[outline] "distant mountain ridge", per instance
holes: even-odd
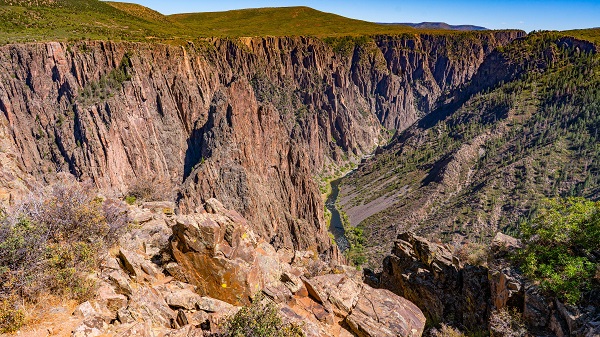
[[[474,31],[489,30],[488,28],[480,26],[470,25],[450,25],[444,22],[422,22],[420,23],[379,23],[385,25],[404,25],[419,29],[438,29],[451,30],[470,31]]]

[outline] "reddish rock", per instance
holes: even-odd
[[[172,246],[173,254],[187,279],[197,287],[197,292],[203,296],[209,296],[236,305],[244,304],[266,285],[279,279],[282,271],[274,250],[260,242],[250,229],[247,223],[239,214],[225,210],[216,200],[211,200],[209,213],[180,216],[176,218],[176,224],[173,228],[173,235]],[[212,209],[216,208],[218,213],[213,213]]]
[[[357,303],[352,312],[346,319],[347,323],[358,336],[363,337],[394,337],[398,336],[405,337],[417,337],[421,336],[424,330],[426,318],[418,307],[404,298],[400,297],[385,289],[365,289],[361,294]]]

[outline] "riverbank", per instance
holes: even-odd
[[[328,228],[341,252],[345,252],[349,248],[349,244],[345,234],[345,230],[342,219],[342,215],[338,209],[336,204],[339,193],[339,185],[343,176],[330,182],[330,192],[325,201],[325,206],[328,213],[325,218],[328,218]]]

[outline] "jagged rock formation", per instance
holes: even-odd
[[[315,259],[314,253],[297,251],[292,255],[276,252],[274,248],[252,232],[247,221],[236,212],[225,209],[218,201],[211,199],[206,203],[204,213],[178,216],[172,214],[172,203],[149,203],[130,209],[130,218],[138,226],[120,240],[119,254],[105,258],[98,276],[99,288],[96,298],[79,305],[74,311],[76,326],[72,336],[116,335],[121,336],[219,336],[223,322],[240,309],[237,305],[248,304],[249,298],[262,290],[266,300],[274,303],[284,321],[297,323],[308,337],[343,336],[422,336],[426,318],[414,304],[384,289],[373,289],[361,281],[360,273],[347,266],[334,266],[335,273],[321,261]],[[310,270],[319,271],[319,276],[310,276]]]
[[[523,315],[523,319],[529,330],[542,335],[549,333],[558,336],[594,336],[600,333],[600,313],[596,307],[567,305],[542,293],[537,286],[522,276],[506,259],[508,253],[520,247],[518,240],[500,233],[496,235],[491,247],[492,254],[487,266],[474,266],[461,262],[458,257],[453,256],[448,246],[432,242],[410,233],[404,233],[399,235],[391,255],[385,258],[382,272],[375,281],[377,286],[388,289],[416,304],[432,322],[444,322],[465,328],[470,331],[489,329],[489,318],[493,312],[507,308],[514,308]]]
[[[447,322],[466,327],[470,330],[478,328],[487,328],[487,319],[489,312],[490,287],[487,282],[487,268],[466,265],[462,265],[458,258],[454,257],[448,248],[442,245],[430,242],[423,238],[407,233],[403,233],[398,237],[391,255],[384,260],[381,281],[382,287],[389,289],[405,297],[424,310],[427,317],[433,322]]]
[[[178,205],[184,213],[191,213],[203,202],[215,196],[250,220],[258,234],[279,248],[312,249],[327,255],[332,251],[323,220],[323,205],[313,176],[329,166],[369,152],[383,140],[381,127],[402,130],[436,107],[441,99],[468,82],[495,47],[506,44],[525,33],[510,31],[457,35],[421,35],[367,39],[342,39],[327,41],[311,38],[259,38],[199,41],[184,47],[150,44],[100,42],[48,43],[4,46],[0,48],[0,105],[5,147],[19,155],[7,157],[15,163],[3,166],[2,182],[5,188],[23,181],[51,180],[54,172],[69,171],[81,179],[90,179],[103,190],[124,193],[136,181],[153,179],[167,190],[179,190]]]

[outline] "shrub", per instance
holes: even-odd
[[[349,245],[348,249],[344,253],[346,258],[350,263],[352,265],[359,268],[367,261],[364,245],[366,241],[364,237],[364,232],[363,228],[357,226],[355,227],[351,226],[349,219],[346,213],[340,210],[340,215],[342,219],[342,224],[345,231],[345,235]]]
[[[23,300],[35,301],[42,293],[50,293],[67,298],[85,300],[94,292],[94,282],[87,276],[96,266],[100,256],[108,247],[113,244],[126,228],[126,207],[119,201],[104,201],[96,197],[94,190],[87,184],[82,184],[64,177],[60,182],[46,189],[36,191],[26,198],[11,214],[0,221],[0,297],[18,296]]]
[[[25,320],[25,316],[23,310],[15,307],[16,300],[13,298],[7,298],[0,301],[0,333],[10,333],[15,332],[20,329],[23,324]]]
[[[526,275],[534,280],[538,281],[542,289],[553,293],[562,300],[572,303],[577,302],[581,298],[581,293],[590,287],[597,267],[597,260],[591,261],[589,258],[600,253],[600,202],[594,202],[579,198],[545,200],[532,219],[522,224],[521,231],[525,247],[516,257]]]
[[[464,335],[461,331],[445,324],[444,325],[443,323],[439,329],[434,328],[429,332],[429,336],[432,337],[465,337],[465,333]]]
[[[486,266],[489,253],[489,246],[481,244],[475,243],[465,243],[456,249],[453,254],[459,258],[462,261],[474,266]]]
[[[136,197],[132,195],[129,195],[125,197],[125,202],[130,205],[136,204],[134,203],[138,200],[137,199]]]
[[[127,198],[135,197],[133,200],[156,201],[169,200],[173,199],[171,184],[168,182],[155,178],[139,178],[132,183],[129,187]],[[126,199],[128,203],[130,202]]]
[[[97,252],[103,247],[100,247],[83,242],[77,242],[70,244],[65,242],[50,244],[47,248],[46,260],[47,259],[45,274],[46,274],[46,286],[51,293],[57,295],[70,297],[82,302],[91,298],[95,289],[95,282],[91,279],[87,278],[86,275],[93,271],[98,261]]]
[[[256,295],[251,304],[242,308],[232,317],[225,323],[224,332],[224,336],[229,337],[303,337],[304,334],[300,327],[294,324],[284,324],[278,313],[277,307],[269,300],[265,299],[263,295]]]
[[[493,312],[490,318],[490,332],[492,337],[522,337],[527,335],[527,331],[519,313],[514,309],[510,311],[505,308],[501,310]]]

